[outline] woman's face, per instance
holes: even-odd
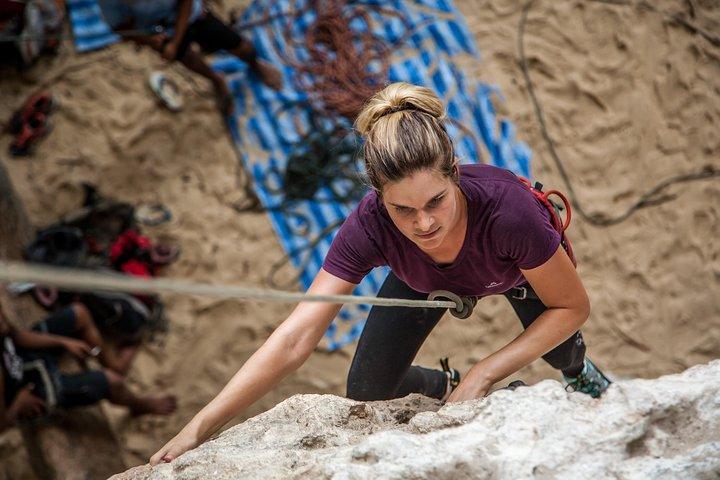
[[[426,169],[415,173],[396,182],[390,182],[383,185],[382,200],[393,222],[402,233],[424,251],[431,251],[436,250],[442,246],[448,232],[453,229],[459,217],[457,186],[450,178],[434,170]]]

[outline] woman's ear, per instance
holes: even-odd
[[[460,177],[459,166],[459,162],[457,158],[455,158],[453,166],[452,177],[452,178],[455,183],[459,183]]]

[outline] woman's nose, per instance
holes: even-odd
[[[417,223],[417,227],[419,230],[424,232],[429,230],[433,223],[433,220],[431,216],[421,211],[420,211],[418,215]]]

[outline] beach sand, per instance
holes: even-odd
[[[245,198],[237,158],[207,83],[165,63],[154,54],[125,44],[78,56],[66,42],[57,58],[43,60],[23,75],[4,75],[0,83],[0,118],[7,118],[28,94],[42,86],[50,88],[60,103],[52,117],[53,131],[27,159],[8,157],[9,135],[0,136],[0,155],[35,225],[47,225],[77,206],[82,198],[80,181],[94,182],[104,194],[132,203],[161,202],[175,215],[170,223],[145,230],[151,237],[171,240],[182,248],[180,260],[163,272],[166,277],[264,287],[269,266],[284,254],[265,214],[239,213],[232,206]],[[549,129],[582,206],[589,213],[620,214],[645,191],[669,176],[720,163],[720,48],[651,11],[586,1],[537,1],[527,20],[525,47],[531,74]],[[591,358],[616,377],[653,377],[682,370],[720,356],[720,183],[717,178],[672,186],[673,201],[641,210],[617,226],[595,227],[576,214],[569,232],[592,305],[592,316],[583,330]],[[123,409],[103,404],[126,448],[123,454],[129,466],[143,463],[207,403],[292,309],[292,305],[229,301],[174,295],[164,296],[172,329],[142,349],[127,379],[131,387],[142,392],[171,392],[181,401],[177,413],[165,418],[133,418]],[[518,29],[521,1],[456,1],[482,53],[481,63],[470,68],[478,80],[501,87],[504,101],[495,103],[500,113],[517,125],[518,136],[533,148],[533,176],[549,188],[567,190],[543,139],[518,62]],[[420,351],[416,363],[435,367],[440,356],[449,356],[452,366],[465,370],[521,333],[521,326],[503,297],[481,299],[471,320],[462,322],[446,315]],[[344,384],[354,348],[332,353],[317,351],[300,370],[236,419],[235,423],[265,410],[295,393],[344,393]],[[152,69],[162,69],[179,82],[187,107],[176,115],[158,106],[146,83]],[[662,10],[695,14],[693,22],[709,32],[720,32],[720,6],[713,1],[655,1]],[[0,434],[0,479],[31,475],[18,432]],[[514,376],[528,383],[560,376],[540,359]],[[244,2],[224,2],[217,8],[222,14]]]

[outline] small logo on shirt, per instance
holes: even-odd
[[[496,287],[502,285],[503,282],[494,282],[494,281],[487,285],[485,285],[485,288],[491,288]]]

